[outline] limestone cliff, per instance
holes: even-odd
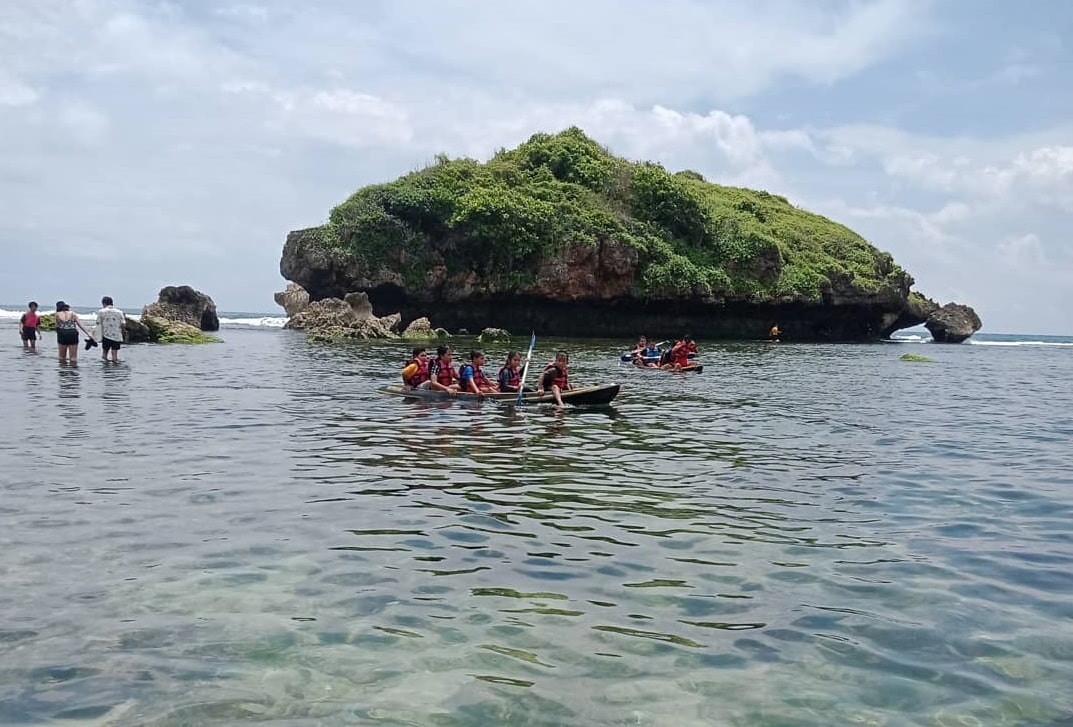
[[[618,159],[575,128],[556,135],[538,134],[514,150],[502,151],[486,163],[440,157],[433,165],[387,184],[364,187],[332,211],[326,225],[290,233],[284,246],[280,273],[303,287],[314,301],[365,290],[377,315],[400,311],[404,323],[427,314],[447,329],[496,327],[583,336],[676,335],[687,331],[704,338],[762,338],[776,322],[785,340],[871,340],[923,322],[939,306],[911,291],[913,280],[893,259],[844,226],[791,205],[786,199],[768,193],[711,184],[694,172],[670,173],[658,165]]]

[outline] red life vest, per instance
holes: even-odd
[[[412,360],[408,365],[417,364],[418,369],[409,379],[404,382],[407,386],[415,387],[430,379],[428,362],[427,358],[423,360],[417,359]]]
[[[27,312],[22,315],[21,320],[22,323],[25,328],[33,328],[35,329],[39,327],[40,317],[35,313]]]
[[[687,344],[679,344],[672,352],[672,362],[683,367],[689,365],[689,352]]]
[[[497,377],[501,390],[506,391],[512,390],[517,391],[521,384],[521,372],[506,365],[505,365],[498,372]]]
[[[492,387],[492,382],[487,378],[482,369],[474,367],[473,379],[479,390]]]
[[[453,365],[445,366],[439,358],[436,362],[436,382],[444,386],[449,386],[453,383],[458,380],[458,375]]]
[[[565,367],[560,369],[554,362],[547,364],[542,374],[541,379],[543,381],[547,373],[551,370],[556,370],[556,376],[551,384],[558,386],[561,390],[566,390],[568,381],[567,371]]]

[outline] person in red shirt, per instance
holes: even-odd
[[[20,319],[19,330],[24,350],[31,352],[36,352],[36,341],[38,337],[38,331],[40,324],[40,318],[37,313],[38,305],[35,301],[30,301],[28,305],[28,311],[22,314]]]
[[[680,371],[690,364],[689,357],[689,342],[690,340],[688,336],[681,339],[677,340],[667,354],[666,362],[662,364],[660,368],[671,371]]]

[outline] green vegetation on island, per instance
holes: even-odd
[[[500,150],[487,162],[438,156],[433,164],[388,183],[364,187],[331,211],[328,223],[307,232],[307,239],[341,252],[368,271],[389,270],[411,291],[426,286],[430,269],[442,265],[449,276],[475,272],[489,293],[509,293],[533,285],[540,261],[554,259],[566,245],[616,241],[637,252],[632,294],[641,297],[664,298],[736,299],[753,303],[822,301],[824,290],[837,283],[868,294],[889,287],[905,289],[912,281],[891,258],[845,226],[793,206],[785,198],[764,192],[713,184],[694,171],[671,172],[656,163],[630,161],[616,157],[575,127],[554,135],[538,133],[513,150]]]

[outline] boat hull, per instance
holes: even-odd
[[[705,365],[698,363],[692,363],[676,371],[672,369],[655,368],[646,366],[635,366],[639,371],[666,373],[702,373]]]
[[[517,402],[517,393],[488,393],[479,395],[466,392],[448,392],[426,389],[412,389],[397,385],[389,385],[375,390],[380,394],[412,400],[437,401],[459,401],[470,402],[491,401],[509,404]],[[620,390],[620,384],[604,384],[592,386],[581,387],[560,393],[563,403],[581,406],[588,406],[608,404],[617,396]],[[521,401],[525,404],[555,404],[554,398],[549,392],[539,395],[534,392],[524,393]]]
[[[620,361],[627,363],[633,361],[635,357],[627,352],[620,354]],[[656,357],[642,357],[641,360],[645,363],[659,363],[659,356]],[[693,359],[697,358],[697,354],[695,353],[688,354],[689,359]]]

